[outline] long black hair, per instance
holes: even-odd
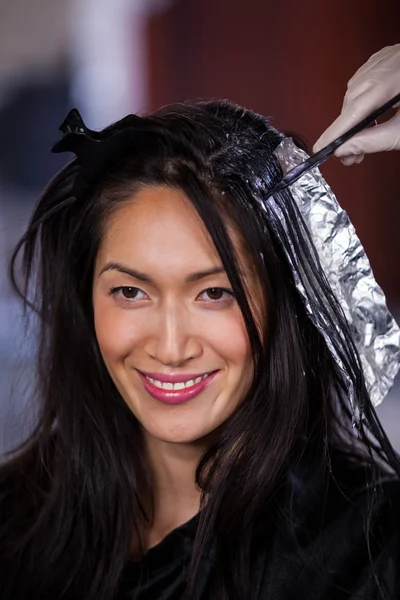
[[[141,499],[151,488],[138,422],[116,389],[100,355],[93,324],[92,293],[93,265],[110,215],[145,185],[168,185],[183,191],[206,225],[225,268],[245,322],[254,360],[254,381],[245,399],[225,424],[197,467],[196,479],[203,492],[188,587],[195,598],[197,566],[215,536],[218,568],[214,585],[220,599],[248,599],[252,523],[265,512],[284,485],[287,469],[310,456],[318,457],[321,475],[330,471],[331,449],[338,448],[356,460],[398,467],[397,458],[379,424],[366,391],[360,363],[347,324],[318,263],[289,190],[285,190],[275,197],[280,215],[264,199],[283,173],[273,152],[284,137],[261,116],[225,101],[202,101],[167,107],[135,121],[138,127],[131,126],[132,145],[108,165],[82,196],[74,196],[74,186],[83,166],[74,158],[49,184],[35,208],[28,229],[14,253],[11,279],[28,308],[40,317],[36,396],[40,406],[36,429],[0,470],[0,555],[5,574],[4,597],[30,597],[59,599],[111,600],[115,595],[134,535],[139,538],[139,523],[146,516]],[[234,224],[254,265],[267,300],[263,328],[258,328],[226,222]],[[310,301],[331,329],[331,341],[345,369],[339,370],[324,340],[309,319],[293,279],[287,252],[300,268]],[[353,412],[347,396],[346,380],[353,384],[355,404],[362,417],[358,430],[353,427]],[[23,283],[16,265],[22,250]],[[118,122],[107,131],[111,132],[124,126]]]

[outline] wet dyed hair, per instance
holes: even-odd
[[[279,220],[265,200],[282,173],[274,152],[283,137],[263,117],[225,101],[204,101],[167,107],[134,121],[131,147],[104,168],[95,183],[76,199],[73,188],[82,167],[75,158],[51,181],[39,201],[13,259],[12,276],[15,288],[23,297],[28,311],[33,309],[40,320],[36,396],[39,406],[37,428],[0,470],[0,510],[9,517],[0,526],[0,556],[6,568],[5,598],[51,598],[108,600],[115,595],[134,535],[139,536],[138,522],[144,517],[142,493],[151,489],[138,422],[114,386],[100,354],[93,325],[92,280],[95,259],[110,215],[145,185],[166,185],[183,191],[204,222],[226,270],[246,325],[254,362],[254,381],[245,399],[227,421],[197,467],[196,480],[204,493],[189,578],[192,599],[196,597],[196,573],[203,553],[215,536],[218,568],[214,583],[218,598],[236,600],[248,598],[252,523],[267,511],[274,520],[273,501],[283,488],[288,469],[312,459],[317,462],[321,480],[330,474],[333,449],[377,469],[377,463],[397,468],[397,459],[377,419],[367,394],[358,356],[341,311],[308,244],[307,236],[289,189],[275,196],[286,224]],[[346,375],[354,386],[356,403],[364,418],[358,430],[353,428],[351,407],[346,392],[344,372],[338,369],[322,337],[311,323],[295,287],[285,248],[300,265],[305,288],[310,291],[310,300],[331,327],[331,341],[342,360]],[[254,321],[235,252],[226,227],[226,216],[240,233],[268,300],[265,326],[261,335]],[[23,283],[19,283],[15,258],[22,253]],[[110,127],[109,132],[125,127],[122,121]]]

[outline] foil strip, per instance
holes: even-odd
[[[342,308],[351,330],[355,344],[360,356],[367,388],[372,402],[376,406],[380,404],[392,386],[400,365],[400,330],[387,308],[385,296],[382,290],[375,280],[367,255],[346,212],[341,208],[333,192],[317,167],[305,173],[290,186],[291,193],[309,231],[323,269],[335,296]],[[308,158],[307,154],[295,145],[291,138],[285,138],[275,151],[284,174]],[[307,312],[315,325],[323,336],[339,367],[343,370],[343,366],[329,339],[329,335],[320,316],[314,314],[309,302],[308,297],[296,268],[288,256],[294,274],[296,286],[304,300]],[[350,400],[353,396],[350,381],[347,376]]]

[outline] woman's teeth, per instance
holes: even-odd
[[[158,388],[166,390],[170,390],[174,391],[188,388],[198,383],[207,377],[211,373],[207,373],[194,379],[189,380],[185,382],[168,383],[159,381],[146,376],[146,379],[153,385]]]

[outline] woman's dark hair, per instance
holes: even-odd
[[[141,494],[152,492],[138,422],[115,388],[100,354],[93,325],[92,284],[94,262],[110,215],[145,185],[167,185],[183,191],[206,225],[228,275],[245,322],[254,358],[254,380],[248,395],[223,427],[199,464],[196,477],[203,494],[190,575],[191,596],[195,599],[197,567],[215,532],[218,569],[214,583],[218,599],[241,600],[248,599],[252,524],[267,511],[283,488],[288,468],[311,458],[317,462],[321,477],[331,471],[330,460],[333,448],[373,467],[379,462],[397,468],[396,457],[378,421],[368,397],[359,360],[347,324],[314,255],[290,191],[285,190],[276,195],[274,205],[265,202],[269,190],[283,175],[274,151],[284,137],[261,116],[225,101],[198,102],[166,107],[134,122],[131,148],[111,162],[84,198],[75,198],[72,191],[81,167],[75,158],[50,183],[36,206],[27,231],[14,253],[11,276],[28,309],[33,309],[40,319],[37,380],[38,420],[34,432],[0,470],[0,510],[8,518],[0,523],[0,558],[7,571],[4,598],[22,597],[26,586],[33,598],[108,600],[114,597],[134,536],[139,537],[139,521],[153,516],[145,514]],[[258,273],[267,299],[265,323],[261,336],[255,322],[235,251],[226,229],[227,218],[240,233],[246,251]],[[321,314],[330,330],[331,341],[345,367],[339,371],[325,342],[308,317],[293,280],[287,252],[299,267],[313,308]],[[347,394],[347,379],[354,387],[354,401],[362,417],[358,430],[353,427],[353,415]],[[16,264],[21,249],[24,282],[19,286]],[[109,128],[110,133],[122,126],[118,123]]]

